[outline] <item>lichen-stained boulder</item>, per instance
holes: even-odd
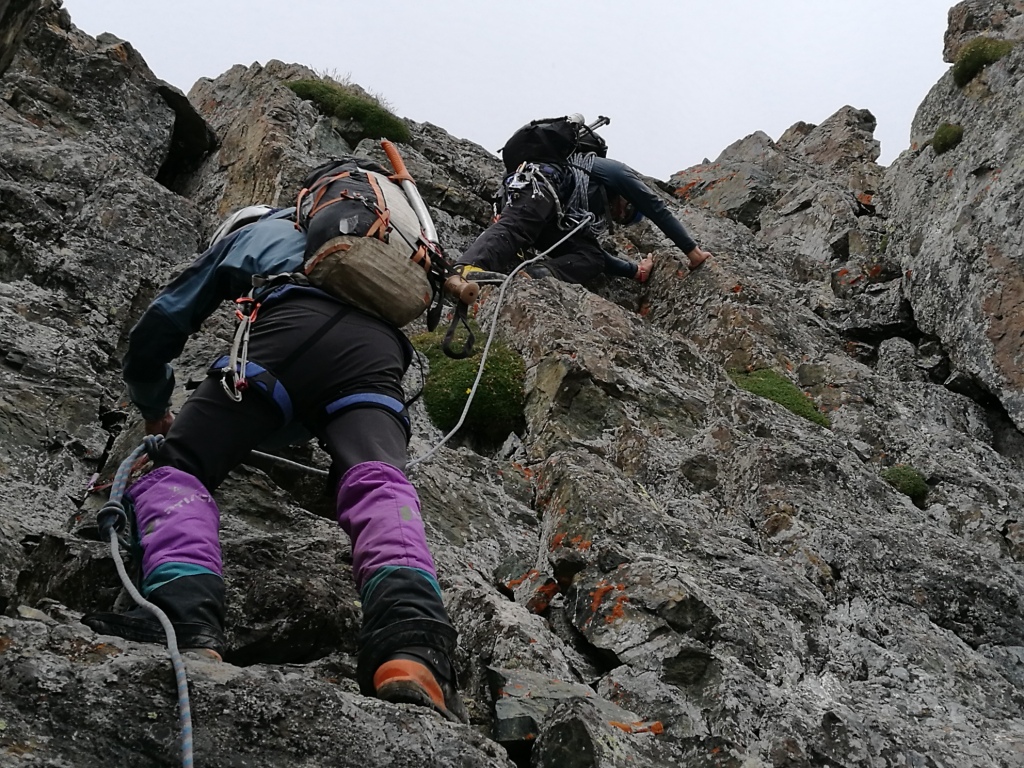
[[[628,768],[635,765],[680,765],[680,751],[675,744],[668,744],[658,736],[664,732],[659,720],[649,723],[639,721],[631,723],[608,719],[608,708],[599,706],[593,700],[582,698],[570,698],[554,707],[549,718],[543,724],[531,762],[538,768]],[[714,760],[718,749],[708,749]],[[685,757],[700,759],[707,755],[695,756],[691,754]]]
[[[848,104],[803,135],[788,143],[787,149],[802,157],[822,171],[833,175],[844,174],[849,188],[854,194],[870,193],[877,189],[881,169],[874,163],[880,155],[880,142],[872,136],[878,122],[868,109],[856,109]]]
[[[834,263],[852,261],[859,272],[861,263],[877,258],[881,227],[876,222],[877,194],[882,182],[882,169],[876,163],[880,150],[879,142],[872,137],[876,122],[869,111],[845,106],[819,125],[799,130],[794,125],[776,145],[805,169],[805,176],[782,186],[782,192],[759,219],[759,239],[775,253],[794,260],[795,274],[802,279],[818,279]]]
[[[852,297],[837,323],[843,335],[847,338],[876,342],[901,335],[912,335],[916,330],[912,308],[903,294],[900,283],[896,282],[871,285],[863,292]]]
[[[962,0],[948,11],[948,26],[944,36],[943,60],[949,63],[954,63],[964,45],[972,39],[980,35],[1005,40],[1024,40],[1024,10],[1016,0]]]
[[[773,253],[791,265],[794,275],[806,280],[822,280],[836,261],[844,262],[849,258],[851,234],[858,231],[858,209],[855,197],[831,181],[804,179],[795,184],[776,200],[773,206],[762,213],[759,222],[759,238]]]
[[[34,15],[44,3],[44,0],[6,0],[0,7],[0,64],[0,77],[9,65],[28,30],[29,25]]]
[[[876,196],[882,180],[882,170],[877,164],[880,143],[872,137],[876,121],[869,111],[845,106],[818,126],[798,122],[774,142],[760,131],[727,147],[713,163],[706,163],[674,175],[669,183],[677,196],[716,215],[730,218],[758,233],[758,240],[801,279],[819,280],[834,260],[846,260],[853,255],[858,263],[877,255],[880,227],[872,221],[877,207]]]
[[[154,179],[173,151],[174,126],[177,116],[166,95],[174,89],[154,75],[139,52],[128,42],[107,33],[94,39],[74,27],[68,13],[57,3],[47,3],[35,17],[28,35],[4,77],[0,92],[5,100],[25,121],[52,136],[70,139],[99,148]],[[195,112],[179,103],[178,110]],[[54,172],[51,181],[61,178]]]
[[[243,667],[192,660],[187,662],[196,763],[211,765],[255,763],[263,766],[334,765],[344,768],[382,768],[395,765],[480,768],[513,768],[502,749],[467,726],[454,726],[424,708],[385,704],[361,697],[349,687],[333,683],[330,667]],[[173,686],[166,685],[170,671],[166,652],[156,646],[140,646],[115,638],[101,638],[73,621],[55,620],[44,615],[33,621],[0,618],[0,719],[4,724],[0,746],[5,756],[50,765],[72,765],[90,768],[112,765],[180,765],[182,755]],[[306,724],[299,735],[289,724],[297,716]]]
[[[265,65],[235,66],[215,79],[202,78],[190,89],[189,98],[219,138],[219,145],[185,191],[207,215],[207,232],[211,233],[221,218],[231,211],[244,206],[258,204],[286,207],[293,204],[304,177],[312,168],[333,157],[351,153],[352,147],[332,129],[330,119],[319,114],[311,102],[302,100],[284,84],[289,81],[318,78],[313,71],[303,66],[272,60]]]
[[[981,391],[998,400],[1019,429],[1024,423],[1024,346],[1020,342],[1024,327],[1024,216],[1016,192],[1024,181],[1024,130],[1018,117],[1024,65],[1024,45],[1016,45],[1008,55],[985,69],[963,89],[956,87],[949,73],[932,89],[918,111],[912,129],[919,149],[902,154],[886,175],[887,194],[891,199],[889,250],[899,260],[906,274],[903,284],[920,330],[941,340],[954,370],[973,380]],[[926,140],[941,121],[964,126],[964,140],[956,147],[938,156]]]
[[[495,711],[494,739],[500,743],[534,739],[549,726],[549,721],[563,701],[583,703],[608,725],[628,733],[659,733],[664,730],[660,722],[644,722],[635,714],[615,705],[600,697],[588,686],[517,669],[507,669],[491,666],[488,670],[488,678]]]
[[[762,210],[776,200],[788,185],[805,173],[806,169],[779,150],[768,136],[762,132],[757,132],[724,148],[715,161],[690,168],[673,175],[668,182],[677,197],[693,205],[704,207],[716,214],[725,216],[757,231],[760,227],[759,220]]]
[[[626,541],[648,554],[679,550],[686,547],[686,540],[672,520],[667,518],[638,481],[623,477],[614,463],[590,454],[576,451],[564,451],[552,456],[540,469],[537,504],[543,520],[542,541],[545,546],[546,562],[541,573],[551,576],[556,591],[567,591],[579,572],[595,566],[603,572],[613,571],[634,556],[621,546]],[[655,474],[649,466],[640,471],[649,477]],[[587,482],[586,478],[603,478],[599,483]],[[539,596],[533,595],[528,599],[537,600]],[[544,603],[536,607],[543,611]]]

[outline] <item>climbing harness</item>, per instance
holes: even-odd
[[[130,546],[127,541],[120,541],[119,536],[127,527],[128,519],[122,501],[134,464],[147,453],[152,457],[163,441],[162,435],[150,435],[120,464],[115,475],[109,499],[99,512],[97,518],[100,539],[107,539],[110,544],[111,555],[124,588],[138,605],[153,614],[164,629],[167,639],[167,647],[175,673],[178,697],[179,719],[181,731],[182,768],[193,768],[193,744],[190,705],[185,667],[179,651],[173,626],[166,615],[159,607],[145,599],[134,585],[127,573],[118,548],[119,540],[126,548]]]
[[[240,402],[244,391],[248,388],[248,348],[251,328],[256,319],[261,303],[260,297],[266,296],[269,291],[286,284],[302,284],[298,276],[289,273],[267,276],[256,275],[252,277],[252,288],[247,295],[236,300],[235,314],[238,321],[230,353],[222,365],[217,368],[218,373],[222,374],[221,383],[226,394],[235,402]]]

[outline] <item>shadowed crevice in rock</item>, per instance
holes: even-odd
[[[176,89],[168,86],[159,86],[158,92],[175,113],[173,130],[167,156],[157,173],[156,180],[169,189],[179,194],[185,194],[193,176],[207,156],[217,148],[218,140],[213,130],[199,114],[185,96]]]

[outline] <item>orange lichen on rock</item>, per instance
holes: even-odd
[[[675,196],[683,198],[687,197],[694,187],[700,183],[700,179],[696,179],[675,190]]]
[[[547,610],[551,601],[560,589],[556,581],[550,581],[536,589],[534,593],[529,599],[526,604],[527,609],[534,614],[540,614]]]
[[[654,721],[650,723],[646,723],[643,721],[639,721],[632,723],[625,723],[618,721],[609,721],[609,724],[626,732],[632,734],[649,732],[658,735],[663,734],[665,729],[661,721]]]
[[[506,584],[506,588],[512,589],[520,585],[525,581],[534,579],[540,574],[536,569],[532,569],[519,578],[509,580]]]
[[[610,592],[615,589],[614,585],[599,583],[598,587],[592,593],[591,611],[596,612],[604,598]]]
[[[615,603],[610,613],[604,619],[607,624],[611,624],[620,619],[625,619],[625,614],[623,604],[630,601],[627,595],[621,595],[616,598]]]

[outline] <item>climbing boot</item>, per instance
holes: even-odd
[[[537,262],[526,267],[523,271],[528,277],[536,279],[542,279],[548,277],[554,277],[554,274],[548,266],[541,262]]]
[[[223,635],[225,592],[223,578],[214,574],[200,574],[177,578],[154,589],[145,597],[166,614],[174,629],[178,648],[182,651],[195,651],[204,657],[218,660],[222,658],[225,643]],[[139,607],[125,613],[97,612],[84,615],[81,621],[98,633],[117,636],[128,640],[166,645],[167,640],[165,630],[157,618],[145,608]]]
[[[394,703],[408,703],[430,708],[454,722],[468,723],[468,716],[453,681],[454,677],[450,662],[442,652],[425,646],[413,646],[394,654],[377,669],[373,678],[373,684],[377,698]]]

